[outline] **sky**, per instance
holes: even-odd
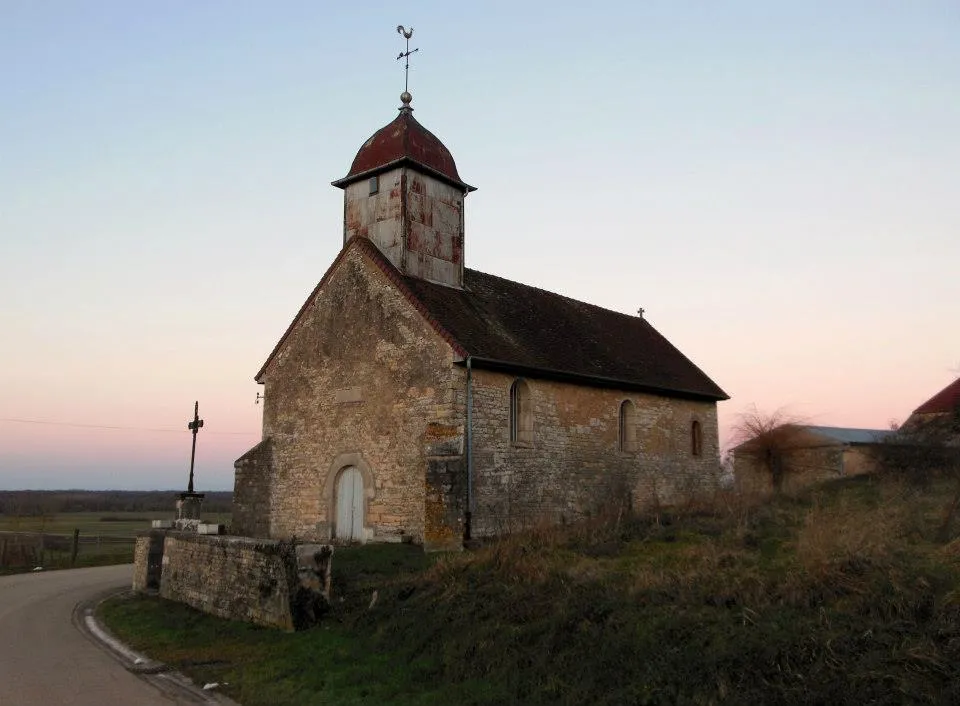
[[[206,422],[197,440],[197,489],[232,489],[232,461],[260,439],[261,409],[253,376],[342,245],[342,193],[329,182],[345,175],[361,143],[395,116],[404,80],[397,23],[415,27],[410,83],[416,117],[451,149],[463,180],[480,188],[466,200],[466,265],[630,314],[638,310],[732,397],[718,406],[723,443],[746,408],[778,409],[820,425],[886,428],[960,375],[960,6],[954,0],[662,1],[572,3],[176,0],[158,3],[98,0],[0,0],[0,358],[6,381],[0,394],[0,488],[185,488],[189,467],[193,402]]]

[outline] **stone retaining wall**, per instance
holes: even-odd
[[[331,547],[312,544],[295,545],[291,543],[230,536],[207,536],[188,533],[151,531],[137,538],[133,590],[145,591],[157,582],[149,567],[156,562],[158,538],[162,539],[159,578],[159,596],[180,602],[220,617],[246,621],[287,630],[301,629],[316,623],[328,605]]]

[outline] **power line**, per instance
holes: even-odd
[[[102,425],[60,421],[13,418],[0,418],[0,422],[55,426],[79,428],[113,430],[140,431],[162,433],[183,433],[183,430],[166,428],[151,428],[128,426]],[[252,436],[258,432],[214,431],[207,431],[208,434],[223,435]]]

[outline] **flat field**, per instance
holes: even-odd
[[[172,508],[170,511],[98,512],[59,513],[46,516],[20,516],[0,515],[0,531],[25,532],[43,532],[47,534],[72,535],[75,529],[79,529],[81,536],[124,537],[132,541],[138,531],[150,529],[151,521],[157,519],[173,519],[176,513]],[[202,518],[212,523],[228,524],[230,520],[230,513],[204,513]]]
[[[0,574],[32,569],[35,565],[50,568],[104,565],[132,562],[136,533],[150,528],[153,519],[172,519],[175,511],[95,512],[78,512],[28,516],[11,514],[0,515]],[[230,513],[204,513],[203,518],[210,523],[229,524]],[[79,530],[77,554],[73,557],[73,538],[75,530]]]

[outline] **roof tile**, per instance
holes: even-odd
[[[624,387],[634,387],[719,400],[729,397],[695,365],[644,319],[616,312],[527,285],[465,268],[463,291],[407,276],[404,282],[441,326],[472,356],[524,368],[569,375],[609,383],[622,382]]]
[[[960,378],[957,379],[917,408],[914,412],[916,414],[931,414],[950,413],[960,408]]]
[[[460,177],[452,154],[435,135],[425,128],[414,118],[410,109],[403,109],[395,119],[372,135],[361,147],[355,157],[347,175],[332,184],[341,187],[401,162],[413,163],[422,167],[442,178],[468,190],[474,189],[465,184]]]

